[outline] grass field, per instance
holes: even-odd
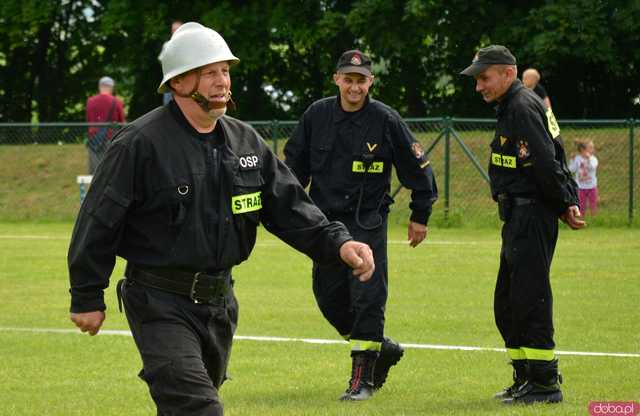
[[[565,404],[506,409],[490,397],[509,382],[510,372],[504,352],[408,348],[404,359],[392,370],[387,385],[367,403],[339,403],[337,398],[346,385],[350,368],[347,345],[335,344],[326,345],[297,342],[264,342],[240,339],[235,342],[230,371],[232,378],[221,391],[228,415],[587,415],[589,401],[640,401],[640,254],[640,229],[593,228],[578,232],[562,229],[552,272],[555,299],[556,339],[559,351],[631,353],[631,357],[566,354],[559,357],[564,379]],[[39,224],[3,222],[0,231],[0,415],[153,415],[155,410],[143,382],[136,377],[141,364],[131,337],[105,333],[92,337],[72,332],[50,332],[59,329],[69,330],[66,255],[72,223]],[[492,318],[492,297],[499,247],[499,229],[431,229],[428,242],[413,250],[403,243],[406,233],[403,226],[394,226],[390,231],[390,295],[387,318],[387,332],[402,343],[471,346],[493,348],[502,346]],[[310,286],[309,260],[263,232],[251,259],[233,271],[240,305],[239,335],[338,339],[315,306]],[[127,330],[124,315],[117,312],[113,286],[106,293],[108,308],[104,330]],[[122,275],[123,263],[119,261],[111,283]]]
[[[48,221],[73,221],[79,205],[79,194],[75,176],[86,173],[86,148],[81,144],[64,142],[64,144],[12,145],[0,145],[0,177],[5,178],[4,186],[0,186],[0,220],[17,221],[31,220]],[[629,200],[631,194],[635,210],[633,226],[640,224],[638,212],[640,204],[640,140],[635,140],[633,170],[634,175],[633,186],[630,193],[629,129],[620,125],[562,124],[562,135],[568,155],[574,153],[576,140],[590,139],[594,141],[599,162],[598,170],[600,215],[592,221],[597,225],[626,226],[629,221]],[[450,159],[449,182],[445,182],[445,139],[440,140],[429,155],[439,188],[439,201],[434,207],[432,224],[443,226],[497,226],[498,222],[488,184],[453,137],[450,142]],[[489,143],[493,135],[493,121],[482,123],[456,123],[456,134],[474,156],[485,171],[489,155]],[[411,126],[418,139],[427,150],[442,131],[442,124],[413,122]],[[404,223],[409,216],[410,192],[404,189],[398,193],[390,219],[392,223]],[[280,130],[281,135],[276,147],[281,158],[284,144],[294,126],[288,125]],[[62,129],[52,129],[46,132],[50,140],[57,135],[65,136]],[[263,126],[258,129],[266,138],[272,137],[272,131]],[[447,217],[445,213],[447,185],[449,189]],[[392,190],[399,186],[395,175]]]

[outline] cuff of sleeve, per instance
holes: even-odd
[[[106,310],[106,306],[104,302],[104,294],[102,290],[95,292],[80,292],[72,290],[70,290],[71,296],[71,303],[70,312],[75,313],[81,313]]]
[[[427,225],[428,223],[429,218],[431,214],[431,209],[427,209],[429,210],[413,210],[410,217],[410,221],[420,224]]]
[[[563,215],[566,211],[569,206],[564,206],[564,205],[562,206],[558,206],[556,210],[556,215],[559,217]]]
[[[342,261],[340,255],[340,250],[342,246],[345,242],[350,241],[354,239],[349,232],[345,225],[338,221],[332,222],[335,227],[331,234],[331,239],[335,245],[334,244],[335,250],[335,258],[340,262]]]
[[[343,235],[336,241],[337,247],[336,256],[338,260],[338,261],[342,262],[342,260],[340,256],[340,250],[343,244],[349,241],[355,240],[349,235]]]
[[[560,216],[566,212],[568,208],[575,205],[575,206],[579,206],[579,202],[577,201],[567,200],[562,203],[557,205],[556,212],[557,210],[557,215]]]

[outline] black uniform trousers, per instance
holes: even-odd
[[[362,214],[361,223],[367,226],[382,218],[382,224],[374,230],[365,230],[356,223],[353,213],[338,215],[328,215],[329,219],[343,222],[355,240],[366,243],[371,247],[375,261],[375,270],[370,280],[366,282],[361,282],[352,274],[352,270],[341,262],[331,265],[320,265],[314,262],[313,269],[313,291],[318,305],[323,315],[336,330],[343,336],[350,335],[350,339],[383,342],[386,302],[388,294],[387,261],[387,216],[384,212],[380,218],[377,213]]]
[[[540,202],[536,202],[530,205],[513,206],[510,220],[504,223],[502,230],[502,244],[499,269],[494,299],[494,311],[496,324],[505,342],[506,348],[517,349],[521,347],[550,350],[555,347],[553,336],[554,331],[552,317],[552,293],[550,283],[550,267],[558,236],[558,222],[556,214]]]
[[[149,386],[150,393],[157,407],[157,416],[215,416],[223,414],[223,407],[217,392],[224,380],[230,355],[233,336],[237,327],[238,311],[237,301],[232,289],[215,303],[197,304],[187,297],[144,286],[136,282],[126,281],[122,290],[126,314],[132,334],[142,359],[143,369],[139,375]]]

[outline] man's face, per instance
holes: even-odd
[[[486,70],[475,76],[476,82],[476,91],[481,94],[485,102],[490,103],[500,99],[506,92],[512,83],[511,74],[513,70],[509,67],[504,66],[504,67],[493,65],[486,69]]]
[[[373,82],[373,76],[367,76],[357,73],[336,73],[334,76],[334,83],[338,86],[340,94],[342,106],[345,111],[357,111],[364,105],[365,99]]]
[[[532,89],[536,87],[538,81],[535,75],[528,72],[525,72],[522,77],[522,81],[525,86],[526,87]]]
[[[231,82],[228,62],[224,61],[210,64],[200,68],[200,77],[197,91],[210,102],[221,103],[220,108],[211,109],[208,114],[216,120],[226,112],[226,105],[231,87]],[[191,92],[197,79],[197,71],[192,71],[182,76],[172,79],[172,87],[183,94],[187,94]]]
[[[200,83],[198,87],[199,92],[210,101],[219,102],[226,102],[231,87],[230,70],[229,62],[224,61],[207,65],[201,68],[200,73]]]

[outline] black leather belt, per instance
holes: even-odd
[[[514,206],[532,205],[537,203],[537,199],[531,198],[515,197],[511,197]]]
[[[232,287],[231,270],[229,269],[213,273],[203,272],[188,272],[183,270],[167,269],[144,269],[134,266],[128,268],[127,279],[140,284],[162,290],[182,295],[186,295],[196,303],[211,303],[223,297],[230,292]]]
[[[520,207],[537,204],[538,200],[534,198],[523,197],[519,196],[511,196],[507,194],[497,194],[498,210],[499,216],[502,221],[507,222],[510,220],[512,212],[514,207]]]

